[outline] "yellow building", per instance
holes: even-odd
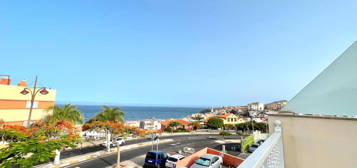
[[[10,85],[10,78],[2,78],[0,81],[0,119],[9,124],[23,125],[27,123],[27,120],[29,115],[29,111],[31,103],[31,93],[24,95],[20,93],[23,89],[27,87],[25,81],[21,81],[18,85]],[[45,116],[53,112],[45,110],[55,104],[56,90],[48,89],[48,94],[44,95],[38,93],[35,98],[31,119],[32,121],[41,119]]]
[[[229,124],[233,125],[245,122],[244,120],[236,115],[229,113],[227,113],[223,115],[219,115],[215,117],[222,119],[224,121],[224,125]]]

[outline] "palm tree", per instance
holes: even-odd
[[[108,106],[102,106],[103,110],[103,111],[95,115],[92,120],[103,121],[109,121],[120,122],[124,122],[124,118],[123,120],[124,114],[119,107],[116,107],[112,108]]]
[[[124,122],[124,120],[123,118],[125,114],[123,113],[119,107],[116,107],[112,108],[108,106],[102,106],[103,110],[103,111],[95,115],[92,119],[92,120],[101,121],[109,121],[120,122]],[[117,167],[120,167],[120,144],[117,144]],[[107,137],[107,150],[109,153],[110,149],[109,143],[111,136],[109,130],[106,131]]]
[[[84,119],[83,114],[77,108],[77,107],[71,104],[67,104],[62,107],[58,106],[53,106],[48,109],[48,111],[53,111],[53,113],[52,114],[45,117],[44,120],[45,122],[50,123],[55,123],[59,121],[68,121],[72,123],[73,124],[78,124],[78,123],[82,124]]]
[[[45,122],[51,124],[57,123],[59,121],[67,121],[73,124],[82,123],[83,123],[84,118],[82,113],[77,108],[77,107],[71,104],[67,104],[62,107],[56,105],[51,107],[46,110],[50,111],[53,111],[53,113],[47,116],[42,120]],[[60,162],[60,150],[55,150],[56,154],[54,162],[54,164],[59,164]]]

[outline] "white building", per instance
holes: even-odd
[[[146,120],[140,121],[140,127],[141,129],[150,130],[160,130],[161,128],[161,124],[159,120],[151,119]]]
[[[138,121],[125,121],[125,125],[132,127],[140,127],[140,122]]]
[[[248,111],[263,111],[264,109],[264,104],[260,102],[254,102],[249,104],[248,105]]]

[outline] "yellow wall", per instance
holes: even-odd
[[[29,113],[29,109],[24,109],[4,110],[0,109],[0,119],[4,119],[2,120],[6,122],[13,121],[27,121]],[[31,117],[31,120],[39,120],[43,117],[47,115],[52,113],[52,111],[48,112],[44,109],[33,109]]]
[[[222,118],[224,122],[224,124],[234,124],[232,125],[238,124],[244,122],[244,120],[240,119],[240,118],[233,114],[229,115],[228,117],[224,118]],[[231,119],[233,119],[233,123],[232,120]]]
[[[9,100],[30,100],[31,98],[31,94],[23,95],[20,93],[24,88],[25,87],[10,85],[0,85],[0,99]],[[56,94],[56,90],[50,89],[48,89],[48,92],[50,92],[46,95],[37,94],[35,100],[40,101],[55,101]]]
[[[0,85],[0,103],[4,103],[0,105],[0,118],[6,122],[16,122],[27,121],[29,113],[29,109],[26,105],[26,101],[31,101],[31,94],[23,95],[20,92],[25,88],[21,86],[5,85]],[[31,120],[39,120],[48,114],[53,113],[47,111],[48,106],[55,103],[56,91],[52,89],[48,89],[48,95],[43,95],[39,93],[36,95],[35,100],[39,104],[38,108],[34,108],[31,116]]]

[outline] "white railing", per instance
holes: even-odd
[[[261,145],[246,159],[242,162],[243,163],[237,167],[240,168],[284,168],[284,160],[283,147],[281,131],[281,121],[277,120],[275,122],[274,120],[275,128],[274,133]]]

